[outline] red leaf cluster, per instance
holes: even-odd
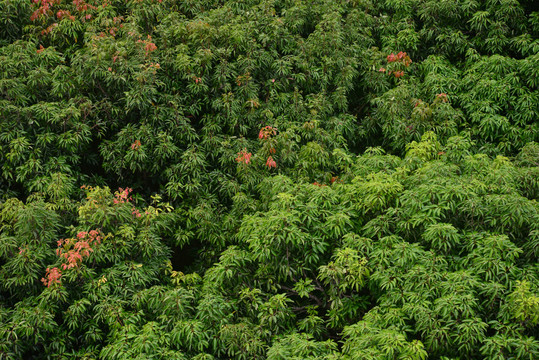
[[[52,8],[54,4],[59,4],[61,0],[33,0],[33,3],[37,4],[38,8],[33,12],[30,18],[31,21],[34,21],[43,16],[50,15],[52,12]]]
[[[61,280],[60,279],[62,275],[60,270],[56,267],[52,268],[47,268],[45,277],[41,279],[42,283],[46,286],[49,287],[54,284],[61,284]]]
[[[67,260],[67,263],[62,264],[62,269],[65,270],[77,267],[82,263],[83,259],[89,257],[91,252],[93,252],[93,246],[101,243],[102,237],[98,230],[92,230],[88,232],[82,231],[77,234],[76,238],[61,239],[57,243],[58,247],[56,252],[58,256]]]
[[[152,37],[149,35],[148,34],[147,40],[138,40],[137,43],[141,43],[144,44],[144,49],[147,57],[150,53],[156,50],[157,50],[157,46],[152,41]]]
[[[387,56],[387,60],[389,63],[394,62],[400,62],[406,66],[407,68],[411,63],[412,62],[411,60],[407,53],[401,51],[396,55],[393,53]]]
[[[386,59],[388,63],[394,63],[398,64],[397,66],[402,68],[402,66],[409,67],[412,61],[406,52],[401,51],[397,54],[392,53],[387,56]],[[391,70],[387,72],[388,75],[394,74],[395,78],[399,78],[404,76],[405,72],[401,70]],[[386,74],[386,68],[382,67],[377,71],[382,72]]]
[[[439,93],[441,94],[437,94],[437,99],[440,101],[445,102],[443,103],[448,102],[448,95],[445,93]]]
[[[249,164],[252,156],[252,153],[248,152],[245,148],[243,150],[238,153],[238,157],[235,160],[239,163]]]
[[[128,195],[133,191],[132,189],[127,187],[126,189],[121,188],[114,194],[115,198],[114,201],[113,199],[114,204],[119,204],[128,203],[132,198],[132,197]]]
[[[272,168],[276,168],[277,166],[277,165],[274,159],[270,156],[270,158],[269,156],[266,162],[266,166],[271,169]]]
[[[137,150],[141,147],[141,143],[140,140],[135,140],[131,145],[131,149],[133,150]]]
[[[276,135],[276,130],[272,127],[270,126],[266,126],[260,130],[259,135],[259,139],[268,139],[272,136]]]

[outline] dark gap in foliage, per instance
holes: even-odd
[[[188,245],[180,246],[172,246],[171,250],[172,250],[171,260],[172,268],[176,271],[189,272],[198,259],[198,252],[201,247],[201,242],[198,240],[192,240]]]

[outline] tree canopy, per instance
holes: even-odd
[[[539,9],[533,0],[240,0],[0,0],[0,359],[418,359],[538,359],[539,352]]]

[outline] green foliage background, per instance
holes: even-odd
[[[539,75],[539,11],[533,0],[382,0],[241,0],[90,0],[0,0],[0,359],[539,359]],[[83,253],[85,234],[94,229],[102,239],[77,261],[61,254]],[[411,64],[390,57],[405,51]],[[51,278],[52,268],[61,269],[61,278]]]

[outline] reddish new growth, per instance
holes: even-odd
[[[137,43],[141,43],[144,44],[144,48],[145,50],[146,56],[149,56],[150,53],[156,50],[157,50],[157,46],[152,41],[152,37],[149,35],[148,34],[147,40],[138,40]]]
[[[75,5],[78,12],[85,12],[89,10],[95,10],[99,9],[97,7],[90,4],[88,4],[83,0],[73,0],[73,2],[71,2]],[[107,7],[105,6],[109,4],[106,2],[107,1],[103,2],[103,7]],[[92,16],[88,17],[86,16],[86,19],[92,18],[90,17]]]
[[[268,166],[268,168],[276,168],[277,166],[277,165],[274,159],[270,156],[270,158],[269,156],[266,162],[266,166]]]
[[[46,286],[49,287],[52,285],[57,284],[61,284],[60,277],[61,279],[61,270],[56,267],[52,268],[47,268],[45,277],[41,279],[42,283]]]
[[[409,67],[412,62],[412,61],[406,52],[401,51],[397,54],[392,53],[388,55],[386,59],[388,63],[394,63],[402,65],[405,67]],[[389,75],[393,74],[396,78],[399,78],[404,76],[405,72],[401,70],[399,71],[398,71],[391,70],[386,73]],[[382,67],[377,71],[385,73],[386,69]]]
[[[114,197],[115,195],[115,199],[113,200],[114,204],[128,203],[133,198],[128,195],[133,191],[131,188],[127,188],[123,189],[124,188],[119,188],[119,191],[115,192]]]
[[[123,24],[120,23],[123,21],[123,17],[113,17],[113,24],[116,26],[113,26],[108,29],[108,33],[113,37],[115,37],[120,28],[123,28]],[[107,36],[103,33],[100,34],[103,34],[102,37]]]
[[[276,131],[273,127],[269,126],[265,126],[267,127],[262,128],[259,133],[259,139],[268,139],[272,136],[276,135]]]
[[[52,7],[55,5],[60,5],[61,0],[32,0],[33,4],[37,4],[38,8],[33,12],[30,18],[31,21],[34,21],[41,17],[49,17],[53,14]],[[95,10],[98,8],[95,6],[87,3],[83,0],[73,0],[72,2],[75,7],[76,11],[82,15],[85,20],[91,20],[91,14],[83,14],[91,10]],[[66,18],[72,21],[76,19],[74,15],[72,15],[70,11],[61,9],[56,12],[56,16],[59,21]],[[107,1],[104,1],[102,5],[103,8],[109,5]],[[49,30],[44,33],[50,32]]]
[[[239,163],[249,164],[252,156],[252,153],[248,152],[245,148],[243,150],[238,153],[238,157],[235,160]]]
[[[393,52],[387,56],[387,60],[389,63],[394,62],[401,62],[404,66],[408,67],[411,63],[412,62],[410,58],[407,54],[408,53],[400,51],[396,56]]]
[[[52,8],[54,4],[59,4],[61,0],[33,0],[33,3],[38,5],[38,7],[32,14],[30,18],[31,21],[34,21],[43,16],[49,15],[52,14]]]
[[[100,243],[102,239],[100,233],[96,230],[92,230],[89,232],[82,231],[78,233],[76,238],[61,239],[56,243],[58,244],[57,255],[67,260],[67,263],[62,264],[62,269],[64,270],[77,267],[81,264],[83,259],[89,257],[93,250],[92,246]]]
[[[131,149],[134,150],[138,150],[141,146],[141,142],[138,140],[134,140],[136,141],[131,144]]]
[[[119,190],[115,192],[114,196],[115,196],[114,200],[113,201],[114,204],[120,204],[129,203],[133,200],[130,194],[133,190],[130,188],[119,188]],[[132,206],[131,212],[134,217],[139,218],[142,216],[142,215],[138,209],[133,205]]]
[[[439,93],[441,94],[437,94],[437,99],[445,103],[446,102],[448,102],[448,95],[445,93]]]
[[[157,48],[155,44],[151,42],[148,42],[145,47],[146,54],[150,53],[148,52],[152,52],[156,50],[157,50]]]
[[[76,20],[74,19],[76,18],[72,15],[71,15],[70,11],[66,10],[59,10],[56,15],[58,19],[58,20],[62,20],[64,18],[68,18],[72,21]]]
[[[58,23],[54,23],[52,24],[45,29],[41,31],[41,35],[46,35],[50,33],[54,28],[58,26]]]

